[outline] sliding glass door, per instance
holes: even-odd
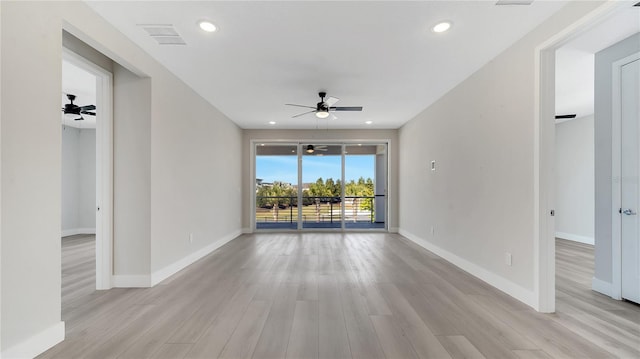
[[[386,146],[374,144],[357,144],[345,146],[345,228],[385,228],[385,207],[386,177]]]
[[[303,150],[302,157],[302,228],[342,228],[342,145],[321,145],[308,143],[302,145]]]
[[[385,229],[387,172],[387,143],[330,143],[302,142],[300,143],[255,143],[255,228],[259,230],[296,230]]]
[[[298,165],[297,144],[267,144],[261,143],[256,146],[255,165],[255,217],[257,229],[298,229]]]

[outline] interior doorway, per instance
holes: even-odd
[[[95,277],[95,289],[110,289],[112,285],[112,218],[113,196],[112,105],[112,74],[71,51],[63,48],[62,75],[62,130],[63,142],[62,237],[76,235],[78,239],[94,241]]]
[[[387,142],[325,142],[310,141],[294,142],[267,142],[255,141],[253,145],[254,154],[255,196],[253,201],[254,230],[385,230],[387,214],[386,196],[387,188]]]
[[[61,103],[63,108],[62,119],[62,187],[61,191],[62,265],[62,303],[68,303],[90,294],[95,290],[96,277],[95,273],[96,203],[96,129],[95,109],[97,77],[66,60],[62,61],[62,96]]]
[[[539,185],[536,192],[536,229],[535,240],[537,309],[543,312],[555,312],[556,286],[555,247],[559,221],[557,215],[558,203],[556,163],[556,124],[548,120],[555,115],[572,115],[576,118],[580,118],[579,112],[585,115],[584,110],[569,111],[558,108],[557,97],[559,91],[557,73],[558,50],[572,43],[582,50],[590,51],[590,56],[638,32],[638,8],[626,3],[606,3],[539,46],[536,53],[538,86],[537,108],[536,157],[535,180]],[[611,208],[605,208],[606,215],[599,214],[599,208],[596,200],[594,215],[595,228],[593,237],[595,244],[595,272],[598,271],[598,253],[607,252],[610,258],[615,256],[611,243],[598,243],[598,228],[602,231],[603,225],[597,226],[599,220],[605,217],[611,224],[612,216],[618,215],[617,208],[614,215]],[[597,141],[598,133],[604,134],[595,121],[594,130],[596,139],[594,149],[596,162],[595,167],[595,192],[598,193],[598,181],[603,181],[598,176],[598,158],[609,156],[609,173],[605,176],[609,182],[609,187],[616,184],[612,183],[611,162],[611,145]],[[610,283],[606,288],[593,276],[593,290],[610,293]],[[590,237],[577,235],[570,239],[588,242]],[[573,94],[585,90],[580,85],[573,90]],[[591,100],[597,103],[598,99],[597,92]],[[608,239],[616,235],[609,230]],[[610,144],[612,134],[608,133]],[[610,274],[611,264],[607,265]]]

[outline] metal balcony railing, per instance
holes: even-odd
[[[377,197],[385,197],[380,195],[375,196],[345,196],[343,204],[341,197],[313,196],[302,196],[302,221],[307,223],[311,222],[320,223],[339,223],[342,218],[342,210],[344,205],[344,220],[347,222],[364,222],[373,223],[375,218],[375,202]],[[256,196],[256,223],[292,223],[297,222],[298,214],[298,198],[293,196]]]

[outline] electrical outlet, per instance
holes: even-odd
[[[189,236],[189,243],[193,243],[193,233],[190,233]]]
[[[508,252],[506,252],[505,255],[505,264],[509,266],[512,266],[512,254]]]
[[[431,162],[430,169],[431,167],[431,171],[435,171],[436,169],[436,162],[437,161],[433,160]]]

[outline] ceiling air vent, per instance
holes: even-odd
[[[499,6],[512,5],[531,5],[531,3],[535,0],[498,0],[495,5]]]
[[[173,26],[174,25],[160,24],[143,24],[139,26],[149,34],[152,38],[156,40],[158,44],[163,45],[186,45],[186,43],[180,36]]]

